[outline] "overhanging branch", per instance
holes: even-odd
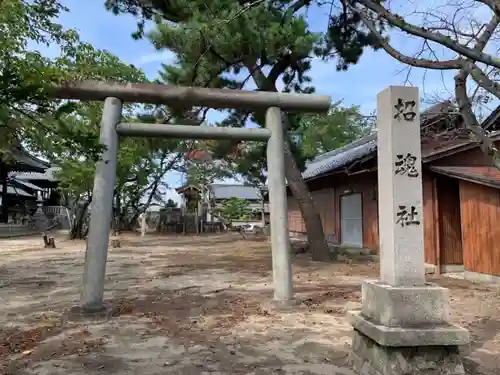
[[[437,31],[433,32],[423,27],[414,25],[406,21],[400,16],[391,12],[383,6],[370,0],[355,0],[354,2],[362,5],[384,19],[392,25],[409,34],[415,36],[438,43],[454,51],[464,57],[496,67],[500,69],[500,59],[491,55],[475,49],[467,47],[459,43],[448,36],[438,32]]]
[[[348,5],[351,10],[360,16],[363,22],[370,31],[378,40],[382,48],[391,56],[397,60],[405,64],[416,67],[438,70],[449,70],[460,69],[463,65],[462,61],[458,59],[451,60],[437,61],[433,60],[416,58],[405,55],[399,52],[390,45],[386,38],[383,37],[376,28],[374,23],[368,17],[364,11],[356,8],[351,5]]]

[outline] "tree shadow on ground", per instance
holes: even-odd
[[[129,238],[121,240],[122,246],[137,247],[146,247],[165,246],[180,247],[187,246],[191,247],[197,245],[201,247],[206,246],[213,246],[231,243],[244,239],[238,234],[228,233],[223,235],[217,235],[175,236],[155,237],[155,239],[136,237],[138,238]],[[253,242],[266,242],[264,241],[250,241]]]
[[[187,243],[191,250],[166,252],[143,250],[131,251],[134,247],[143,245],[131,243],[131,248],[113,249],[110,253],[110,271],[123,283],[124,293],[117,293],[109,300],[113,314],[107,334],[114,337],[140,322],[145,322],[148,331],[132,335],[131,340],[148,340],[155,337],[168,338],[173,345],[185,348],[165,369],[159,368],[158,373],[181,374],[208,372],[269,374],[276,373],[287,366],[295,366],[296,371],[309,371],[318,367],[317,373],[341,374],[343,370],[348,371],[347,360],[348,346],[334,345],[335,336],[331,331],[334,320],[340,328],[336,335],[349,336],[349,327],[345,320],[345,309],[349,302],[359,303],[362,279],[378,277],[378,265],[311,262],[309,254],[300,254],[294,258],[295,293],[303,302],[296,315],[276,314],[262,307],[261,302],[272,297],[271,287],[265,289],[259,284],[263,281],[270,285],[272,272],[271,252],[266,244],[254,247],[248,242],[229,237],[218,244],[207,243],[205,252],[199,249],[204,247],[188,239]],[[16,374],[22,374],[22,368],[46,361],[58,359],[72,361],[88,369],[88,375],[101,372],[132,374],[146,363],[129,361],[125,353],[119,358],[106,351],[106,342],[77,333],[72,340],[56,339],[57,346],[49,346],[45,340],[76,326],[68,324],[62,327],[48,321],[40,333],[40,327],[22,331],[9,331],[6,326],[0,328],[0,364],[10,359]],[[470,317],[466,326],[474,340],[469,350],[464,352],[466,365],[470,374],[496,374],[498,367],[495,353],[481,350],[486,342],[490,344],[500,327],[496,316],[483,316],[475,322]],[[24,281],[20,279],[19,292],[26,298],[39,286],[35,283],[40,280],[56,280],[59,288],[63,286],[57,273],[57,269],[70,270],[77,263],[81,268],[81,259],[45,259],[36,266],[15,259],[16,265],[6,260],[1,276],[15,277],[28,276]],[[486,286],[453,279],[441,278],[434,281],[456,293],[471,289],[482,295],[492,290]],[[219,273],[246,280],[243,286],[227,287],[226,279],[220,279],[220,289],[209,280]],[[194,285],[171,290],[166,288],[172,280],[162,283],[162,279],[174,278],[187,276]],[[158,247],[177,246],[177,242],[168,242],[164,238],[147,242],[156,242]],[[322,331],[328,330],[328,337],[322,341],[307,340]],[[63,304],[52,301],[43,308],[58,312]],[[310,321],[312,316],[323,318],[332,325],[322,327],[320,323]],[[73,288],[79,284],[81,269],[75,269],[78,281],[71,281]],[[148,284],[152,271],[159,287]],[[137,260],[127,260],[130,253],[137,253]],[[21,355],[23,351],[33,351],[28,357]],[[46,283],[40,287],[50,289],[54,286]],[[135,296],[129,297],[131,284]],[[159,352],[167,350],[160,346]],[[109,286],[109,291],[117,286]]]
[[[348,347],[331,346],[323,340],[316,341],[313,336],[319,334],[303,326],[297,327],[292,323],[283,325],[282,317],[266,310],[261,305],[263,295],[261,291],[243,293],[237,290],[225,290],[202,296],[196,287],[174,290],[153,290],[134,297],[114,299],[107,301],[111,308],[111,326],[121,323],[122,331],[140,321],[148,328],[137,331],[132,341],[143,342],[161,342],[156,338],[165,338],[169,346],[182,348],[173,358],[171,353],[164,371],[170,374],[199,374],[205,371],[229,374],[283,374],[287,368],[301,370],[305,374],[316,374],[353,375],[348,366]],[[138,364],[127,358],[127,352],[117,353],[115,345],[111,353],[107,348],[108,338],[114,343],[117,334],[123,334],[114,327],[103,337],[85,336],[85,328],[91,330],[93,324],[87,322],[84,330],[70,335],[73,340],[63,339],[55,345],[46,345],[66,330],[74,329],[75,325],[64,325],[56,324],[35,330],[11,332],[0,337],[0,349],[5,348],[4,355],[27,351],[31,352],[30,357],[22,356],[8,362],[2,369],[3,374],[23,374],[23,370],[36,367],[43,362],[54,361],[70,362],[81,367],[89,374],[104,372],[111,374],[136,373]],[[247,324],[248,329],[238,329],[239,324]],[[151,352],[152,360],[161,346]],[[158,374],[164,372],[159,366]],[[308,371],[316,367],[318,371]],[[82,344],[75,343],[75,339]]]
[[[176,344],[189,347],[199,343],[204,347],[203,354],[207,361],[198,365],[200,371],[217,371],[234,374],[245,373],[279,374],[281,369],[289,365],[321,365],[345,370],[344,374],[350,373],[348,363],[348,348],[329,347],[324,343],[317,342],[313,339],[309,342],[302,342],[302,338],[313,337],[312,331],[302,328],[294,329],[293,325],[281,328],[281,318],[261,306],[263,293],[236,290],[225,290],[208,295],[202,295],[194,288],[182,290],[150,292],[139,298],[129,298],[112,301],[114,318],[128,316],[145,317],[149,320],[150,334],[172,338]],[[235,332],[235,328],[249,320],[257,322],[266,321],[269,329],[260,330],[256,328],[252,335],[238,336]],[[176,371],[188,373],[191,369],[190,365],[184,365]],[[276,343],[275,352],[270,352],[266,347],[270,343]],[[303,309],[310,312],[312,306],[305,305]],[[292,362],[284,358],[295,358]]]

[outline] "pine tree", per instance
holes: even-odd
[[[105,5],[115,13],[126,12],[156,21],[156,27],[147,35],[158,50],[167,49],[176,55],[175,65],[164,66],[160,77],[166,83],[182,85],[221,88],[243,89],[251,79],[259,91],[278,91],[279,80],[283,80],[284,92],[313,93],[314,88],[308,75],[313,57],[336,58],[337,69],[344,70],[351,64],[356,63],[365,46],[372,44],[373,38],[360,28],[360,19],[355,15],[348,20],[344,19],[343,13],[337,16],[331,15],[330,27],[323,33],[317,33],[310,30],[304,11],[310,4],[310,0],[239,1],[223,0],[204,1],[198,0],[152,1],[147,3],[137,0],[108,0]],[[299,204],[305,223],[313,259],[325,260],[329,257],[327,245],[319,215],[301,173],[305,160],[293,142],[285,142],[286,162],[286,175],[289,188]],[[249,119],[262,126],[264,114],[256,112],[229,111],[227,118],[218,126],[244,126]],[[245,155],[246,165],[258,165],[265,155],[263,147],[254,146],[252,150],[252,157]],[[300,117],[287,115],[285,119],[286,130],[292,134],[300,122]],[[134,37],[141,37],[144,30],[144,21],[141,21]],[[239,165],[244,172],[246,167]],[[227,147],[235,146],[227,143]]]

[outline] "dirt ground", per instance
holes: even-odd
[[[0,250],[0,374],[68,374],[277,374],[352,375],[348,360],[351,328],[344,312],[360,307],[360,284],[365,279],[378,277],[378,268],[376,264],[320,263],[313,262],[303,253],[294,259],[294,289],[303,304],[287,314],[268,311],[261,304],[272,296],[270,251],[266,242],[243,240],[236,234],[197,237],[139,237],[131,235],[122,240],[122,248],[110,249],[107,271],[106,300],[113,316],[108,320],[79,321],[67,320],[66,312],[78,303],[85,248],[84,242],[58,241],[56,250],[39,248],[40,239],[1,240]],[[463,349],[469,374],[500,374],[500,292],[494,287],[446,278],[435,280],[450,289],[453,321],[469,329],[473,339],[471,346]]]

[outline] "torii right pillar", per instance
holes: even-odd
[[[469,343],[468,331],[448,322],[448,289],[426,282],[425,277],[423,220],[422,173],[420,132],[419,95],[417,87],[390,86],[377,96],[378,148],[378,182],[380,258],[380,280],[364,281],[362,288],[362,310],[349,313],[353,328],[352,363],[356,372],[362,375],[424,375],[461,375],[465,373],[458,347]]]

